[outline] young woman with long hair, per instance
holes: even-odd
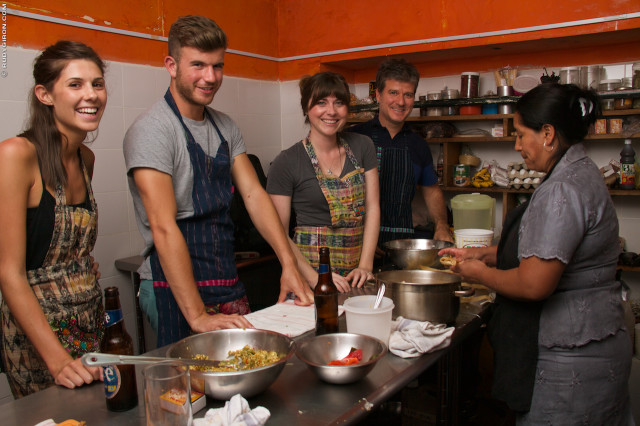
[[[97,350],[104,329],[101,291],[97,281],[97,272],[91,256],[97,233],[97,209],[91,186],[95,156],[83,143],[89,132],[96,130],[106,106],[107,96],[104,77],[104,63],[93,49],[79,42],[60,41],[43,50],[34,63],[33,73],[35,84],[30,95],[30,117],[25,132],[0,143],[0,199],[4,205],[0,212],[0,289],[2,293],[0,320],[2,327],[2,363],[14,396],[18,398],[56,384],[73,388],[100,378],[99,368],[84,367],[79,358],[83,353]]]

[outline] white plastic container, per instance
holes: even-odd
[[[494,238],[494,233],[492,230],[480,229],[461,229],[457,230],[454,230],[455,242],[457,248],[486,247],[491,246]]]
[[[378,309],[373,310],[373,305],[376,299],[376,295],[365,295],[361,296],[356,296],[346,299],[343,305],[345,311],[347,327],[347,332],[367,335],[379,339],[388,346],[391,328],[392,314],[394,303],[390,298],[384,297]]]

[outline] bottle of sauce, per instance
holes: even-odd
[[[314,298],[316,313],[316,335],[334,333],[338,333],[338,297],[339,291],[333,282],[330,261],[330,252],[328,247],[321,247],[319,250],[319,257],[318,282],[314,290]]]
[[[109,365],[104,367],[104,384],[107,408],[111,411],[126,411],[138,405],[138,395],[134,365]],[[132,337],[126,332],[119,297],[119,293],[116,287],[105,288],[105,332],[100,347],[101,352],[110,354],[129,355],[134,355]]]
[[[635,152],[631,144],[633,140],[629,139],[625,139],[624,146],[620,154],[621,155],[620,160],[621,165],[620,172],[620,189],[635,189]]]

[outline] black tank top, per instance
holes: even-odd
[[[55,224],[55,198],[47,191],[43,180],[42,184],[43,190],[42,196],[38,207],[27,208],[26,235],[26,269],[31,270],[39,268],[42,266],[50,246]],[[84,202],[71,206],[74,208],[83,208],[91,211],[91,205],[87,190]]]

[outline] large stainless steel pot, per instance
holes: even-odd
[[[460,302],[459,298],[474,295],[474,289],[470,287],[461,287],[461,277],[454,274],[443,272],[419,270],[394,270],[381,272],[376,275],[376,280],[379,286],[383,281],[387,288],[384,294],[393,300],[395,306],[393,312],[393,318],[399,316],[420,321],[429,321],[433,323],[441,323],[450,324],[454,323],[459,311]]]

